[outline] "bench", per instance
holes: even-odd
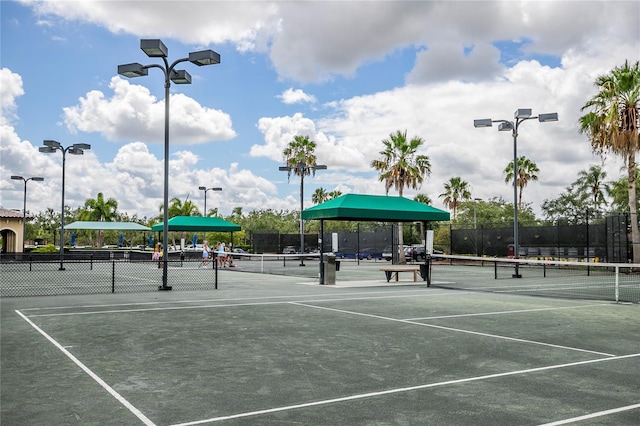
[[[420,269],[420,265],[395,265],[391,266],[381,267],[380,270],[384,272],[388,283],[394,274],[395,276],[395,282],[400,281],[398,276],[400,272],[413,272],[413,281],[417,283],[417,276]]]

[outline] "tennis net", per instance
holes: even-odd
[[[226,253],[225,259],[218,264],[219,269],[227,269],[231,271],[260,273],[267,274],[297,276],[312,278],[317,278],[319,275],[319,254],[260,254],[238,253]]]
[[[565,261],[471,257],[448,255],[439,255],[433,259],[437,269],[433,272],[436,280],[452,275],[455,279],[447,282],[444,286],[487,291],[515,293],[555,297],[603,300],[612,300],[618,302],[640,303],[640,264],[605,263]]]

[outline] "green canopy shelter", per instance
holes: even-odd
[[[320,220],[320,235],[324,235],[324,220],[348,220],[392,222],[413,222],[446,221],[450,220],[450,213],[413,200],[397,196],[386,196],[355,194],[347,194],[304,210],[301,215],[303,220],[315,219]],[[322,248],[324,244],[320,244],[320,284],[324,284],[324,269]]]
[[[77,221],[64,226],[65,229],[80,230],[110,230],[133,231],[149,231],[151,228],[145,226],[134,222],[116,222],[94,221]]]
[[[436,221],[450,221],[450,213],[419,202],[402,197],[353,194],[347,194],[304,210],[302,214],[303,220],[315,219],[326,220],[349,220],[395,222]]]
[[[168,220],[168,231],[183,231],[206,232],[232,232],[241,230],[241,226],[231,222],[229,222],[217,217],[187,216],[176,216]],[[151,230],[154,232],[159,232],[163,231],[163,223],[161,222],[152,226]]]

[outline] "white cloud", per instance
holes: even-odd
[[[115,141],[130,140],[139,140],[147,142],[164,141],[165,99],[159,100],[150,94],[149,90],[144,86],[134,85],[119,77],[113,77],[109,86],[114,92],[112,99],[107,99],[102,92],[95,90],[88,93],[85,98],[80,98],[78,106],[64,108],[64,121],[70,132],[97,132],[102,134],[109,140]],[[170,113],[172,142],[184,144],[197,144],[232,139],[235,135],[230,116],[222,111],[204,107],[194,100],[182,94],[172,94],[170,101]]]
[[[317,101],[315,97],[304,92],[303,90],[299,89],[294,90],[293,88],[289,88],[277,97],[284,103],[289,105],[299,103],[314,103]]]
[[[23,83],[20,75],[12,72],[9,68],[2,68],[0,71],[0,123],[2,125],[11,123],[16,117],[16,99],[24,94]]]

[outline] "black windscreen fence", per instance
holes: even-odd
[[[518,233],[519,257],[544,258],[590,259],[609,262],[630,262],[630,242],[627,215],[621,214],[607,217],[603,223],[572,225],[561,224],[544,226],[519,226]],[[451,254],[466,254],[482,256],[513,257],[514,253],[514,227],[498,227],[494,228],[479,224],[477,228],[467,229],[451,229]]]

